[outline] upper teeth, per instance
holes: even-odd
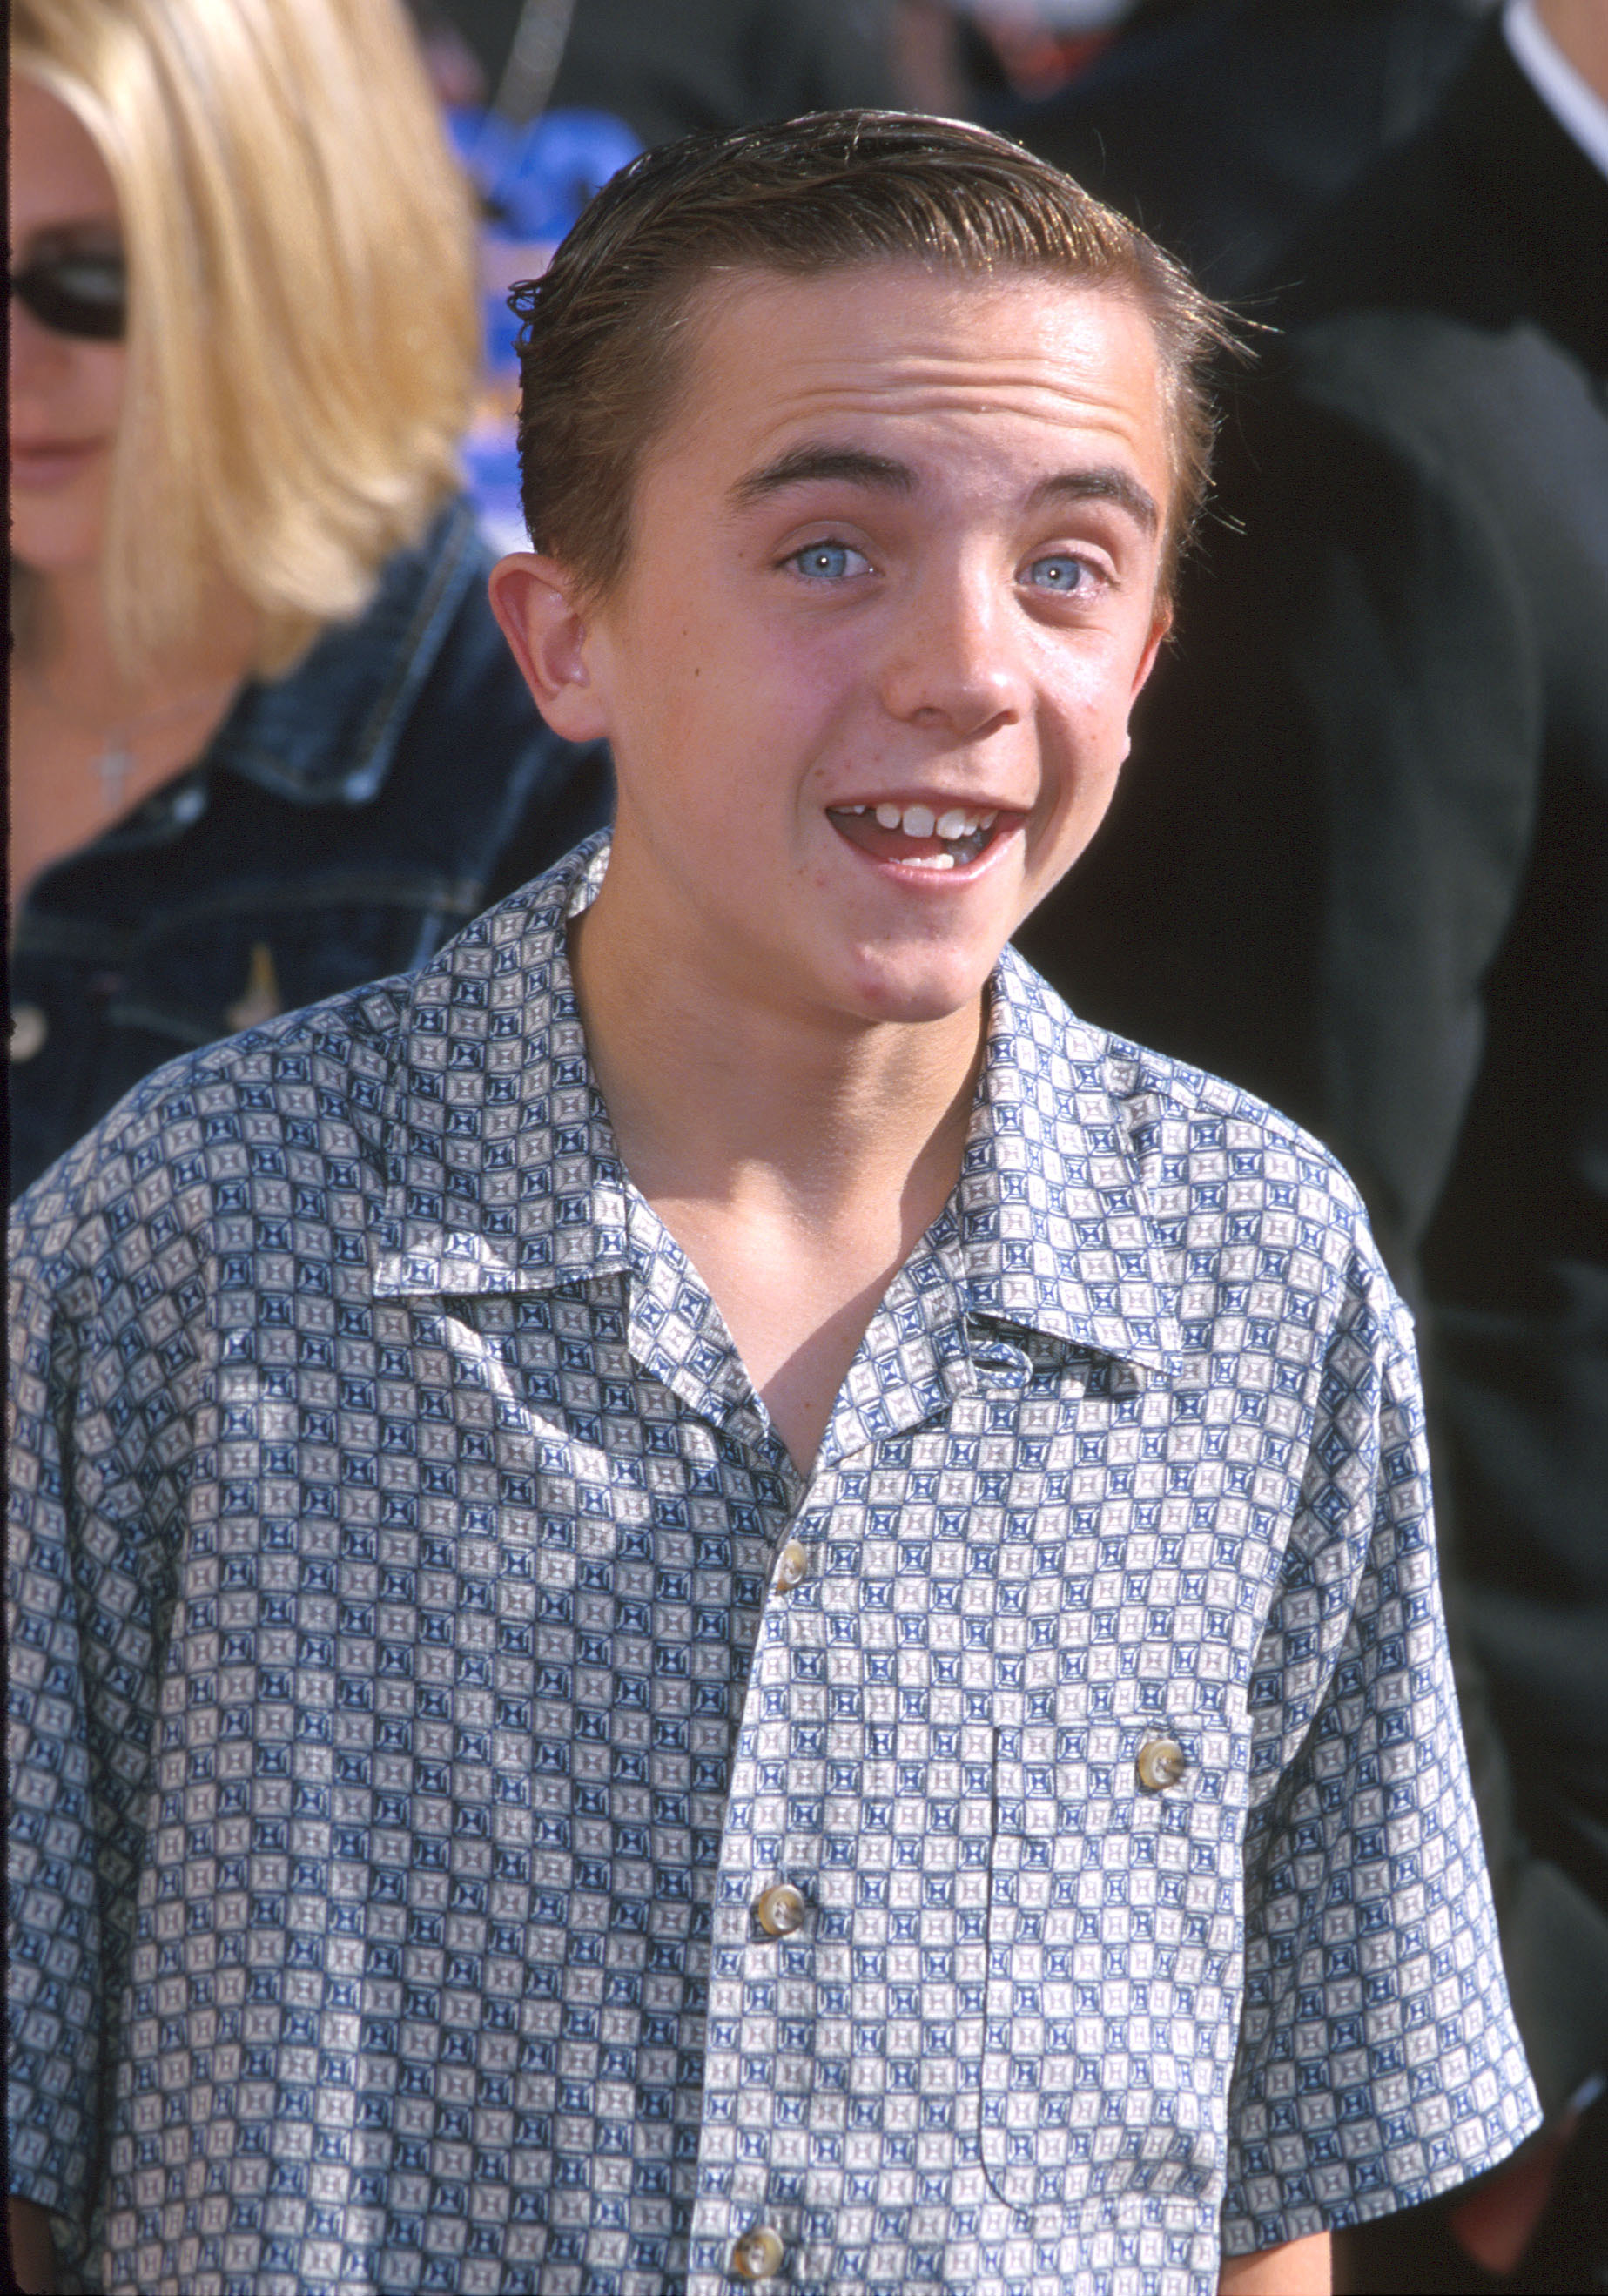
[[[886,830],[899,830],[912,837],[924,839],[935,835],[947,841],[958,841],[991,827],[998,816],[993,811],[976,813],[955,806],[936,816],[931,807],[919,802],[900,806],[891,801],[883,801],[872,808],[858,804],[839,809],[857,816],[872,810],[878,824]]]

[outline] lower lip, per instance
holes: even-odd
[[[884,877],[902,885],[939,892],[965,888],[988,873],[1022,834],[1025,817],[1020,815],[999,822],[981,851],[972,860],[944,868],[894,857],[875,854],[855,843],[833,821],[833,825],[841,842],[857,859]]]
[[[34,447],[21,447],[12,442],[10,464],[12,487],[26,490],[46,492],[57,490],[77,479],[103,450],[100,442]]]

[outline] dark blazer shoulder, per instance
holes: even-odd
[[[1336,315],[1295,332],[1283,349],[1278,370],[1241,410],[1223,472],[1223,506],[1230,521],[1215,546],[1215,586],[1251,588],[1245,613],[1283,631],[1296,603],[1326,611],[1336,554],[1350,553],[1404,630],[1484,685],[1500,659],[1514,699],[1525,688],[1558,724],[1575,726],[1590,756],[1599,757],[1608,723],[1601,686],[1602,631],[1608,624],[1608,403],[1598,378],[1543,328],[1525,321],[1497,332],[1435,312],[1371,309]],[[1214,641],[1210,579],[1193,594],[1202,609],[1202,644]],[[1505,636],[1497,654],[1475,644],[1475,632],[1494,616]]]
[[[1270,316],[1288,327],[1348,308],[1417,309],[1497,332],[1527,320],[1552,336],[1597,374],[1608,369],[1608,180],[1546,106],[1514,59],[1498,20],[1486,29],[1436,116],[1411,143],[1379,165],[1291,249]]]
[[[1581,454],[1588,459],[1576,469],[1581,493],[1602,481],[1591,451],[1608,438],[1608,400],[1584,362],[1543,327],[1523,317],[1498,330],[1433,310],[1371,308],[1329,315],[1292,332],[1269,371],[1264,398],[1272,414],[1290,406],[1323,410],[1395,442],[1401,451],[1443,467],[1461,483],[1487,488]]]

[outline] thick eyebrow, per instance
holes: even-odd
[[[1107,500],[1128,512],[1144,533],[1154,534],[1161,524],[1159,506],[1147,489],[1120,466],[1108,465],[1054,474],[1035,487],[1027,503],[1030,512],[1062,500]]]
[[[734,506],[744,510],[781,491],[813,482],[835,481],[907,496],[915,492],[918,481],[914,469],[898,460],[857,448],[804,445],[738,480],[730,490]],[[1153,497],[1139,481],[1120,465],[1100,465],[1090,469],[1056,473],[1038,483],[1028,498],[1029,512],[1064,500],[1108,500],[1126,512],[1145,534],[1154,534],[1161,526],[1161,512]]]
[[[833,481],[902,495],[914,493],[917,481],[913,468],[894,459],[859,449],[825,446],[804,446],[787,453],[764,467],[740,479],[729,491],[734,508],[746,509],[783,490],[813,482]]]

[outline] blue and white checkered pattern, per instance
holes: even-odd
[[[598,843],[475,924],[423,972],[291,1017],[160,1071],[23,1200],[12,1259],[11,2182],[80,2228],[80,2265],[108,2291],[328,2296],[716,2296],[744,2230],[775,2227],[787,2289],[1209,2296],[1220,2258],[1410,2203],[1491,2165],[1532,2125],[1535,2107],[1504,1988],[1440,1622],[1411,1339],[1349,1185],[1315,1144],[1237,1092],[1081,1026],[1013,955],[1001,964],[962,1183],[873,1318],[808,1481],[794,1472],[701,1283],[623,1172],[586,1061],[563,930],[602,879]],[[1183,1748],[1183,1780],[1147,1792],[1134,1759],[1157,1736]],[[800,1893],[802,1925],[773,1938],[752,1906],[779,1880]]]

